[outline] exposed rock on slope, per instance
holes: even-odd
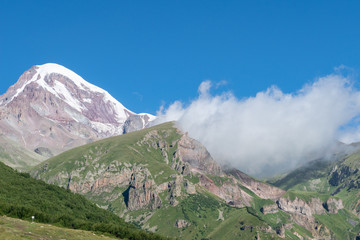
[[[151,175],[147,168],[144,169],[140,169],[140,171],[136,171],[132,174],[130,182],[128,189],[124,193],[124,200],[126,205],[129,210],[137,210],[146,208],[151,209],[161,208],[161,200],[156,191],[156,185],[153,179],[151,179]]]
[[[264,199],[270,199],[275,201],[276,200],[282,196],[285,192],[285,191],[279,188],[261,182],[252,178],[244,173],[240,171],[235,169],[231,169],[226,172],[234,176],[241,184],[255,193],[255,194]]]
[[[303,200],[296,197],[293,201],[288,198],[280,198],[277,202],[278,208],[290,214],[293,221],[301,226],[305,227],[309,231],[317,238],[328,239],[332,239],[331,233],[325,225],[321,224],[315,219],[314,215],[322,215],[328,212],[332,214],[337,214],[339,210],[343,209],[344,207],[341,199],[330,198],[326,202],[322,202],[319,198],[312,198],[308,202]]]
[[[189,137],[186,132],[181,138],[178,143],[178,149],[177,153],[180,161],[185,163],[189,163],[192,171],[198,171],[202,173],[205,173],[218,176],[223,175],[223,173],[220,167],[216,161],[212,158],[210,154],[207,150],[202,144],[195,140]]]
[[[17,83],[10,87],[7,92],[0,97],[0,133],[17,142],[30,150],[41,149],[49,149],[48,155],[53,155],[83,144],[99,139],[141,129],[147,126],[154,116],[147,114],[136,114],[127,109],[104,90],[87,82],[78,75],[62,66],[55,64],[43,64],[45,65],[34,66],[23,74],[19,79]]]

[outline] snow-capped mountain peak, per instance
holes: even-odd
[[[24,129],[25,132],[31,129],[40,132],[45,132],[48,130],[40,129],[43,126],[34,126],[44,121],[48,122],[43,124],[50,127],[48,129],[55,129],[49,125],[61,126],[65,138],[73,139],[78,138],[94,140],[100,138],[122,134],[126,132],[142,129],[156,118],[150,114],[136,114],[125,107],[106,91],[88,82],[74,72],[60,65],[53,63],[33,66],[20,77],[16,84],[10,87],[6,93],[0,97],[0,128],[1,126],[1,115],[5,115],[7,119],[5,122],[13,127],[17,124],[32,125],[29,129]]]
[[[74,72],[61,65],[53,63],[46,63],[48,64],[38,65],[34,66],[36,73],[19,88],[16,91],[9,99],[6,103],[7,104],[10,102],[21,93],[22,93],[27,86],[32,83],[35,82],[41,87],[55,95],[57,97],[62,99],[71,106],[75,109],[80,112],[86,108],[82,102],[91,103],[91,98],[78,99],[74,97],[74,93],[70,92],[67,88],[64,83],[55,78],[55,81],[47,81],[46,79],[49,75],[53,74],[57,74],[66,77],[67,82],[71,81],[80,90],[90,92],[102,96],[104,101],[112,105],[116,115],[118,121],[124,121],[128,117],[128,113],[135,114],[126,108],[106,91],[86,81],[80,76]]]

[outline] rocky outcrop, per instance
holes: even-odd
[[[175,198],[181,196],[181,188],[184,184],[183,183],[183,176],[179,175],[174,175],[176,176],[171,176],[176,179],[174,181],[170,181],[168,184],[169,193],[170,193],[168,197],[170,205],[175,206],[179,203],[178,202]]]
[[[278,207],[282,210],[286,212],[295,214],[299,214],[310,217],[315,214],[323,214],[326,212],[324,207],[323,206],[323,202],[318,198],[312,198],[310,202],[307,202],[297,197],[293,200],[288,199],[290,198],[280,198],[277,202]]]
[[[249,189],[261,198],[266,199],[270,199],[274,201],[281,197],[285,192],[285,191],[281,189],[259,181],[254,179],[251,177],[240,171],[236,169],[230,169],[232,170],[227,170],[226,173],[233,175],[239,182],[240,184]]]
[[[123,128],[123,134],[139,130],[139,129],[143,129],[144,127],[149,125],[149,123],[154,119],[148,114],[131,114],[131,112],[130,111],[129,116],[124,123]]]
[[[341,199],[329,198],[323,205],[326,210],[330,213],[333,214],[337,214],[339,210],[344,208],[343,203]]]
[[[334,186],[338,186],[342,183],[344,183],[347,179],[349,177],[352,175],[356,174],[358,171],[358,169],[352,169],[351,167],[344,165],[345,166],[340,166],[336,165],[332,171],[330,176],[329,183],[330,185]]]
[[[280,198],[277,202],[278,208],[290,214],[291,217],[294,222],[304,227],[312,233],[316,237],[324,239],[331,239],[331,233],[327,227],[322,224],[319,224],[315,219],[313,215],[315,214],[319,215],[324,214],[327,212],[332,213],[336,213],[343,208],[342,201],[332,198],[328,199],[326,202],[322,202],[319,198],[311,198],[311,200],[307,202],[303,200],[296,197],[293,201],[288,198]]]
[[[273,205],[269,205],[263,206],[260,210],[261,212],[266,215],[266,214],[270,214],[275,213],[279,211],[278,205],[276,204],[271,204]]]
[[[188,221],[182,219],[178,219],[177,221],[176,219],[175,227],[180,228],[185,228],[191,225]]]
[[[85,194],[89,193],[93,195],[99,195],[104,192],[109,193],[113,191],[116,187],[120,187],[124,188],[128,187],[131,177],[134,172],[138,171],[140,167],[134,166],[136,167],[131,166],[127,167],[114,161],[111,165],[96,165],[96,171],[88,171],[85,177],[82,177],[84,168],[80,168],[62,176],[60,175],[57,176],[58,179],[49,179],[49,181],[61,183],[62,181],[63,186],[74,192],[78,193]],[[64,177],[68,175],[68,182],[64,183]],[[63,184],[68,184],[66,186]]]
[[[194,184],[193,184],[188,180],[187,179],[184,181],[184,185],[185,191],[189,194],[194,194],[196,193],[196,189]]]
[[[353,189],[360,189],[360,185],[359,168],[353,168],[347,165],[343,164],[337,164],[339,165],[335,165],[330,174],[329,181],[328,181],[331,186],[335,186],[337,187],[331,194],[331,195],[335,195],[345,188],[348,190]]]
[[[212,179],[204,175],[201,175],[199,184],[206,189],[217,196],[225,200],[230,205],[238,207],[251,206],[252,197],[247,193],[240,188],[238,186],[234,180],[234,179],[228,181],[223,183],[221,186],[217,186]]]
[[[218,176],[222,175],[223,173],[218,163],[212,158],[210,154],[207,150],[202,144],[195,140],[189,137],[186,132],[181,138],[178,144],[178,149],[177,156],[181,162],[184,162],[189,164],[192,171],[197,172],[195,171],[200,171],[200,172]]]
[[[124,193],[124,197],[128,210],[151,209],[161,208],[161,200],[156,190],[156,186],[154,181],[151,177],[150,173],[147,168],[143,168],[138,171],[136,171],[132,174],[131,179],[130,185]]]
[[[53,157],[53,154],[50,149],[43,147],[39,147],[35,149],[34,152],[44,157],[48,158]]]

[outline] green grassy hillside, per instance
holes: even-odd
[[[46,167],[45,171],[41,172],[41,177],[46,180],[53,179],[55,184],[66,187],[67,182],[61,182],[61,179],[56,179],[57,173],[68,173],[74,170],[81,168],[79,178],[85,178],[87,174],[93,173],[103,166],[109,167],[113,162],[132,164],[142,164],[147,166],[150,172],[154,175],[160,171],[165,171],[159,176],[154,178],[155,182],[161,182],[170,179],[171,174],[176,174],[176,171],[170,168],[163,160],[161,152],[152,149],[146,144],[140,146],[138,142],[142,140],[147,133],[156,130],[159,134],[159,139],[163,140],[170,146],[167,152],[168,156],[173,156],[176,146],[172,145],[173,141],[178,139],[180,135],[175,128],[171,128],[173,123],[166,123],[151,128],[101,140],[67,151],[48,160],[35,167],[32,172],[42,170],[41,167]],[[121,170],[125,165],[117,166],[117,170]],[[150,137],[155,138],[155,136]]]
[[[161,239],[161,237],[136,229],[136,227],[125,222],[117,216],[108,211],[99,208],[94,204],[85,199],[83,196],[76,194],[54,185],[50,185],[38,180],[31,178],[29,174],[17,172],[0,162],[0,215],[5,215],[16,218],[25,219],[31,219],[31,216],[35,216],[35,222],[49,223],[65,227],[79,229],[96,231],[110,234],[117,237],[133,239]]]
[[[47,240],[64,240],[62,239],[71,240],[113,240],[117,238],[103,235],[102,233],[96,233],[88,231],[70,229],[68,228],[59,227],[47,224],[32,222],[4,216],[0,216],[0,239],[5,240],[40,240],[38,239]]]

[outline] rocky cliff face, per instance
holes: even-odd
[[[281,198],[276,202],[279,209],[287,213],[289,213],[293,221],[301,226],[305,227],[308,230],[317,238],[326,239],[332,239],[331,233],[327,227],[323,224],[319,224],[314,217],[314,215],[321,215],[327,212],[334,214],[338,213],[339,210],[344,208],[343,204],[341,199],[329,198],[326,202],[322,202],[319,198],[313,198],[309,201],[305,201],[296,197],[293,201],[288,198]]]
[[[325,213],[325,209],[322,204],[323,204],[321,200],[318,198],[312,198],[310,202],[307,202],[303,200],[296,197],[292,202],[289,198],[280,198],[277,202],[278,208],[286,212],[297,214],[300,214],[309,217],[315,214],[323,214]]]
[[[56,64],[46,64],[38,66],[34,66],[23,74],[19,79],[17,83],[10,87],[7,92],[0,97],[0,133],[32,150],[39,149],[47,149],[46,156],[57,154],[69,149],[98,139],[121,134],[144,128],[155,118],[148,114],[136,114],[127,109],[107,92],[87,82],[78,75],[66,68]]]
[[[137,210],[146,208],[151,209],[161,208],[161,200],[156,191],[156,185],[153,179],[151,179],[151,175],[149,171],[145,168],[135,172],[132,174],[130,183],[128,189],[124,193],[124,200],[129,210]]]
[[[228,181],[224,181],[221,185],[217,185],[214,181],[205,175],[200,175],[200,185],[205,188],[209,191],[227,202],[229,205],[239,207],[250,206],[251,204],[252,197],[238,186],[236,180],[232,179]]]
[[[240,171],[236,169],[232,169],[225,171],[229,174],[232,175],[244,186],[249,189],[253,192],[260,197],[264,199],[270,199],[274,201],[281,197],[285,192],[285,191],[281,189],[259,181],[254,179],[251,177]]]
[[[357,167],[352,167],[341,163],[334,166],[330,174],[329,181],[328,181],[331,186],[333,186],[338,187],[332,192],[332,196],[338,193],[343,189],[345,188],[349,190],[354,189],[360,189],[360,175],[359,168]]]
[[[205,147],[200,143],[194,139],[190,138],[186,132],[181,138],[178,143],[178,151],[177,153],[180,161],[186,163],[190,165],[192,171],[197,171],[208,174],[219,176],[224,174],[221,169],[219,165],[212,157]]]

